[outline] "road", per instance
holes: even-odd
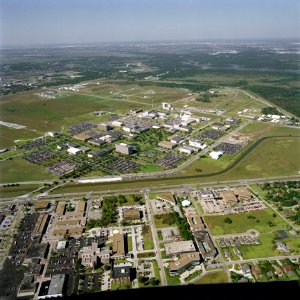
[[[209,188],[225,186],[229,185],[232,186],[239,186],[249,184],[259,184],[267,182],[277,182],[291,180],[300,180],[300,175],[295,176],[283,176],[277,177],[257,178],[249,179],[233,180],[225,181],[205,182],[201,182],[193,184],[184,184],[184,183],[176,185],[160,185],[154,188],[151,188],[151,192],[162,192],[173,191],[177,190],[180,191],[185,189],[186,187],[191,188]],[[67,198],[71,197],[74,199],[82,199],[83,196],[87,195],[87,192],[78,192],[74,193],[69,193],[55,194],[44,196],[38,195],[33,197],[27,196],[26,197],[22,196],[10,198],[1,198],[0,203],[9,204],[23,203],[30,201],[40,201],[63,198]],[[146,187],[142,188],[140,187],[138,188],[128,188],[111,190],[97,191],[92,192],[90,195],[94,197],[104,196],[108,196],[114,194],[122,194],[127,195],[135,193],[142,193],[146,190],[150,191],[150,189]]]
[[[156,252],[156,260],[158,264],[158,266],[160,277],[161,285],[163,286],[167,285],[167,283],[165,275],[164,268],[161,255],[159,244],[159,241],[156,229],[155,229],[153,217],[151,210],[148,194],[149,193],[145,192],[144,195],[146,203],[148,217],[153,239],[155,252]]]

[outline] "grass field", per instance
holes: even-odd
[[[21,158],[15,158],[12,160],[8,160],[0,162],[0,182],[4,183],[11,182],[34,181],[49,180],[58,178],[51,173],[44,170],[43,167],[33,164],[32,164]]]
[[[248,212],[240,214],[234,214],[223,216],[204,216],[206,222],[211,230],[212,234],[217,235],[221,235],[235,233],[241,233],[251,229],[255,229],[261,233],[268,233],[272,232],[277,229],[281,229],[283,227],[288,227],[289,225],[282,219],[277,215],[273,217],[274,212],[270,209],[266,209],[260,211]],[[224,220],[228,217],[232,220],[232,224],[225,223]],[[272,227],[269,226],[268,222],[272,222],[276,225]],[[248,219],[249,215],[255,217],[255,219]]]
[[[228,278],[226,272],[222,271],[221,272],[211,273],[204,276],[198,280],[193,282],[195,284],[213,284],[228,283]]]
[[[224,216],[205,216],[205,219],[211,231],[215,235],[219,235],[235,233],[241,233],[251,229],[255,229],[260,232],[259,239],[261,243],[260,245],[243,245],[238,247],[241,252],[244,259],[249,259],[259,257],[269,257],[279,255],[283,255],[275,248],[273,241],[277,237],[276,230],[283,229],[288,231],[290,227],[288,223],[287,223],[277,215],[273,216],[274,212],[270,209],[266,209],[266,210],[254,212],[249,212],[241,214],[228,215]],[[293,238],[295,239],[286,239],[282,242],[286,242],[289,244],[291,251],[295,254],[300,254],[300,246],[299,239]],[[224,221],[227,216],[232,220],[232,224],[225,223]],[[254,217],[256,218],[247,218],[250,216]],[[273,226],[270,226],[270,222],[272,222]]]
[[[150,228],[149,227],[146,233],[143,233],[144,249],[146,250],[150,250],[154,249],[154,245],[152,235]]]
[[[32,139],[41,136],[41,134],[37,132],[30,131],[26,129],[16,129],[7,127],[0,125],[0,148],[8,148],[14,145],[14,141],[16,140],[23,139]]]
[[[0,187],[0,197],[3,198],[8,198],[17,197],[31,192],[35,190],[41,186],[37,185],[34,185],[34,184],[32,185],[22,185],[14,187]]]
[[[164,267],[164,271],[166,276],[167,284],[169,286],[175,286],[180,285],[180,280],[178,275],[171,276],[168,268]]]
[[[127,236],[127,240],[128,250],[130,253],[133,249],[132,242],[132,237],[131,236]]]

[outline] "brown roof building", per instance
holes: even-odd
[[[247,201],[252,199],[252,195],[250,191],[247,188],[243,187],[239,187],[234,189],[233,190],[234,194],[237,196],[240,201]]]
[[[172,149],[176,147],[176,144],[172,143],[168,141],[162,141],[158,143],[158,146],[164,148],[168,149]]]
[[[46,214],[41,214],[38,219],[37,224],[36,222],[35,232],[39,234],[41,234],[45,231],[46,223],[47,225],[48,216],[50,215]]]
[[[124,235],[122,234],[114,234],[113,237],[113,242],[112,246],[113,254],[115,257],[124,257],[125,255],[125,246]]]
[[[224,191],[220,193],[220,197],[221,196],[223,201],[228,205],[237,203],[238,200],[234,193],[231,191]]]
[[[34,208],[37,209],[47,209],[49,205],[49,202],[47,201],[36,201],[34,204]]]
[[[178,260],[174,261],[169,263],[169,266],[170,274],[173,275],[177,274],[185,270],[191,266],[194,265],[199,265],[200,263],[200,256],[198,252],[192,252],[190,253],[185,253],[181,254]]]
[[[123,216],[124,220],[139,220],[141,216],[140,211],[141,210],[137,209],[131,208],[133,209],[129,209],[123,210]]]
[[[157,199],[158,199],[162,201],[166,202],[172,205],[176,205],[176,202],[172,193],[161,193],[163,194],[159,194],[157,195]]]
[[[57,205],[56,210],[56,214],[59,215],[64,215],[65,211],[65,204],[67,203],[63,202],[59,202]]]
[[[200,230],[205,228],[205,226],[200,216],[198,215],[187,215],[186,217],[192,231],[195,230]]]

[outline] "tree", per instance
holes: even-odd
[[[233,222],[231,218],[227,217],[224,219],[224,223],[231,224]]]

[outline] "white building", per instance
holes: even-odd
[[[189,145],[195,147],[200,148],[202,150],[206,148],[207,147],[207,143],[206,145],[203,141],[197,139],[191,138],[189,141]]]
[[[121,144],[117,144],[115,150],[120,153],[122,154],[129,155],[133,153],[132,145],[131,147],[130,145],[123,143],[119,143]]]
[[[77,148],[73,147],[69,147],[71,148],[67,149],[67,152],[72,155],[75,155],[81,152],[81,150]]]
[[[223,151],[214,151],[210,152],[209,156],[213,159],[217,160],[218,159],[224,154]]]
[[[172,108],[172,105],[168,103],[164,103],[163,101],[162,105],[162,109],[169,110],[173,109]]]

